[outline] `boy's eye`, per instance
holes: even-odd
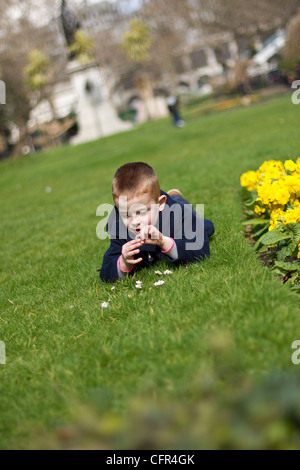
[[[143,216],[147,215],[148,211],[147,209],[139,211],[138,211],[134,213],[124,214],[125,217],[128,218],[139,216]]]

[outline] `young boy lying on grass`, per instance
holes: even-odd
[[[132,275],[136,269],[150,266],[163,259],[177,264],[200,261],[209,256],[209,238],[214,232],[213,222],[200,217],[178,190],[172,190],[167,193],[161,191],[157,176],[152,167],[145,163],[138,162],[127,164],[118,169],[114,177],[112,185],[112,193],[115,204],[114,209],[110,215],[107,226],[107,230],[110,236],[111,244],[104,256],[100,274],[102,281],[107,282],[113,282],[119,279],[124,279],[126,275]]]

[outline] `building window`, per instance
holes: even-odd
[[[185,68],[183,62],[182,57],[173,57],[173,59],[172,59],[176,73],[180,74],[185,72]]]
[[[215,48],[215,54],[218,62],[222,64],[223,63],[227,61],[227,60],[231,58],[230,50],[229,49],[229,45],[226,43],[222,44],[219,45],[219,46]]]
[[[192,63],[193,68],[195,69],[199,68],[204,67],[207,65],[207,57],[204,51],[205,50],[196,50],[198,51],[193,51],[190,55]]]

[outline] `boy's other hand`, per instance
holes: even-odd
[[[132,267],[132,265],[137,264],[142,261],[142,258],[134,259],[134,256],[140,252],[139,248],[146,243],[142,240],[132,240],[123,245],[122,250],[122,255],[120,259],[120,266],[123,271],[129,271]]]
[[[144,240],[145,244],[156,245],[160,247],[163,251],[168,251],[171,247],[173,243],[172,239],[163,235],[156,227],[152,225],[148,225],[148,226],[143,227],[140,234],[142,242]]]

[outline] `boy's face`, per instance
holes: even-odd
[[[140,234],[143,227],[150,225],[156,225],[158,220],[159,212],[163,210],[166,202],[166,196],[160,196],[156,202],[148,192],[140,195],[128,198],[127,196],[120,196],[118,200],[117,206],[122,219],[125,226],[128,230],[131,236],[135,237]]]

